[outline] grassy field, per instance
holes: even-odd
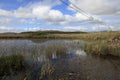
[[[42,38],[42,39],[45,38],[45,39],[47,38],[48,39],[48,38],[51,39],[52,38],[52,39],[57,39],[58,38],[59,39],[59,38],[64,38],[64,39],[69,38],[70,39],[70,38],[73,38],[75,35],[78,35],[78,34],[85,34],[86,32],[60,32],[60,31],[38,31],[38,32],[23,32],[23,33],[1,33],[0,36],[1,39],[6,38],[6,39],[8,38],[9,39],[9,38],[15,38],[16,40],[17,38]],[[71,35],[73,34],[73,36],[70,36]],[[69,34],[70,34],[70,35]],[[67,35],[67,36],[66,35]],[[69,35],[69,36],[68,35]],[[58,36],[58,37],[57,37]],[[68,36],[68,37],[67,37]]]
[[[22,39],[26,38],[35,39],[77,39],[84,40],[86,43],[84,49],[88,54],[94,54],[103,55],[107,55],[120,56],[120,32],[115,32],[111,31],[105,32],[94,33],[78,32],[67,32],[51,31],[43,31],[41,32],[27,32],[16,34],[18,33],[4,34],[0,34],[0,37],[1,39],[6,38],[6,39],[8,38],[9,39],[14,38],[18,39],[18,38]]]

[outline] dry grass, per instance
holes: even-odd
[[[39,32],[35,33],[29,33],[13,34],[0,34],[0,38],[32,38],[32,39],[36,38],[41,39],[39,38],[45,39],[43,38],[48,39],[78,39],[83,40],[87,42],[85,49],[86,52],[88,53],[92,53],[102,55],[100,54],[104,55],[108,55],[108,54],[116,56],[120,56],[120,32],[116,32],[110,31],[111,32],[107,32],[91,33],[53,33],[47,32],[49,33],[40,33],[42,32],[38,33]]]
[[[93,33],[64,33],[66,32],[62,33],[43,33],[39,32],[41,33],[35,32],[37,33],[22,33],[18,34],[14,33],[8,34],[0,34],[0,38],[45,38],[50,39],[48,38],[52,39],[50,38],[55,39],[75,39],[90,40],[94,40],[95,39],[96,40],[101,39],[99,40],[103,40],[111,38],[115,36],[120,36],[120,32],[107,32]]]
[[[104,55],[108,55],[119,56],[120,58],[120,32],[105,32],[103,33],[89,34],[89,36],[83,39],[87,41],[87,42],[84,49],[85,49],[85,50],[89,55],[89,53],[93,54]]]

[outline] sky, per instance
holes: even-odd
[[[0,0],[0,33],[9,32],[15,32],[19,33],[20,32],[31,31],[50,30],[70,31],[83,31],[88,32],[105,31],[107,30],[120,31],[120,0],[61,0],[64,2],[62,2],[59,0]]]

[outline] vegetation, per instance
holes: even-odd
[[[59,38],[57,39],[62,38],[72,38],[70,37],[59,37],[61,36],[57,37],[59,33],[59,35],[61,35],[68,34],[66,35],[73,34],[83,34],[87,32],[69,32],[55,31],[39,31],[37,32],[29,32],[15,33],[4,33],[0,34],[0,38],[2,39],[5,38],[5,39],[9,38],[7,39],[11,38],[9,39],[14,38],[16,39],[21,38],[32,38],[30,39],[37,38],[42,38],[42,39],[44,38],[47,39],[45,38],[49,39],[47,38],[52,39],[50,38],[54,39]],[[73,36],[72,35],[72,37],[73,37]]]
[[[104,55],[108,55],[119,56],[120,58],[120,44],[118,43],[119,44],[115,43],[99,42],[89,42],[87,43],[86,43],[84,48],[85,52],[89,53],[87,54],[91,54]]]
[[[0,78],[2,78],[4,76],[15,75],[19,72],[23,71],[25,68],[25,61],[23,56],[21,55],[9,55],[7,56],[1,56],[0,59]]]
[[[30,32],[26,33],[21,33],[17,34],[17,33],[4,34],[0,34],[0,38],[34,38],[32,39],[36,38],[55,39],[77,39],[84,40],[85,44],[83,49],[89,54],[103,55],[107,55],[118,56],[120,57],[120,32],[102,32],[96,33],[72,32]],[[47,63],[43,65],[34,70],[34,67],[32,66],[26,70],[27,70],[25,74],[24,80],[29,80],[33,77],[30,76],[33,76],[34,72],[38,71],[39,72],[38,75],[39,79],[42,80],[48,79],[51,80],[64,80],[77,79],[75,78],[80,79],[80,75],[79,74],[75,74],[71,72],[69,73],[63,74],[63,72],[61,76],[59,73],[59,71],[55,66],[55,65],[48,63]],[[26,67],[25,60],[24,61],[24,56],[19,54],[14,54],[12,55],[0,56],[0,80],[5,76],[16,75],[22,71],[24,72],[24,71]],[[66,55],[67,48],[66,46],[62,44],[58,46],[57,45],[53,45],[49,44],[45,49],[47,54],[45,55],[49,58],[51,58],[53,56],[53,52],[52,51],[54,51],[54,53],[58,53],[56,55],[59,57],[61,57],[61,53],[62,55]],[[64,67],[63,70],[64,72]],[[34,53],[34,50],[33,51]],[[59,74],[56,74],[57,73]]]
[[[40,31],[36,32],[26,32],[18,34],[14,33],[8,34],[0,34],[0,38],[22,38],[41,39],[41,38],[44,39],[80,39],[85,41],[86,43],[85,47],[84,48],[87,53],[89,53],[101,55],[109,55],[120,56],[120,32],[111,31],[107,32],[90,33],[82,32],[69,32],[53,31]]]
[[[120,58],[120,32],[104,32],[102,33],[88,34],[88,37],[84,38],[87,42],[86,43],[84,48],[87,53],[89,54],[89,53],[93,54],[104,55],[108,55],[119,56]]]
[[[40,80],[45,80],[47,78],[50,80],[48,77],[52,76],[50,77],[52,77],[53,73],[54,73],[55,69],[50,63],[47,63],[43,65],[41,69],[40,76]]]

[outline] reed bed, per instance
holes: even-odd
[[[18,73],[25,70],[25,61],[23,56],[22,55],[18,55],[12,54],[14,55],[5,56],[1,56],[0,59],[0,78],[1,80],[3,76],[17,75],[17,73]]]

